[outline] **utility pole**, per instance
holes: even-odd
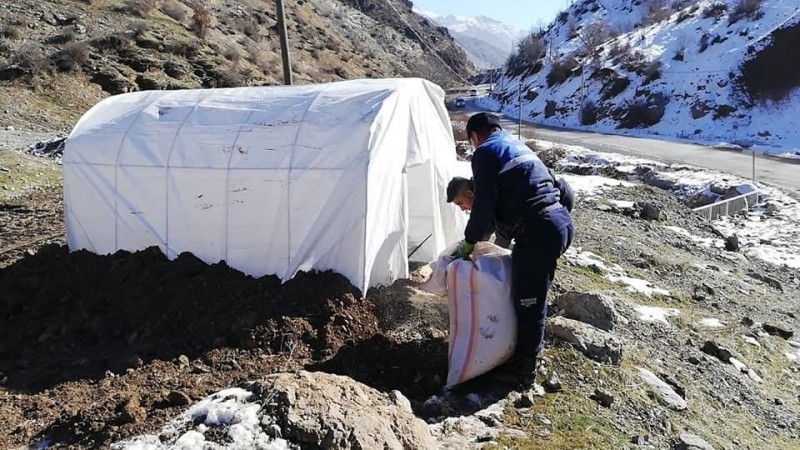
[[[278,23],[278,28],[280,36],[280,40],[282,57],[282,61],[284,76],[284,85],[293,85],[292,76],[291,63],[290,59],[288,43],[286,21],[284,7],[284,0],[276,0]]]

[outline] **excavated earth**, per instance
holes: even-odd
[[[254,279],[222,264],[208,265],[187,253],[170,262],[157,248],[100,256],[82,251],[70,253],[64,244],[59,191],[45,190],[7,202],[0,209],[0,227],[3,246],[0,255],[0,382],[1,448],[12,448],[47,438],[64,446],[107,447],[111,442],[147,431],[181,412],[188,403],[221,389],[272,373],[308,369],[348,375],[379,389],[397,389],[420,401],[439,390],[446,370],[447,334],[438,329],[416,330],[414,339],[403,339],[403,333],[388,333],[403,317],[401,310],[384,307],[362,296],[344,277],[331,273],[301,274],[283,286],[275,276]],[[392,288],[376,292],[376,299],[392,295]],[[140,406],[131,415],[129,405],[133,399]]]

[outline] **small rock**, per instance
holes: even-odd
[[[178,356],[177,361],[178,359],[178,365],[182,367],[187,367],[190,365],[190,361],[188,357],[187,356],[182,354]]]
[[[763,383],[763,381],[761,377],[752,369],[748,369],[747,374],[749,378],[758,383]]]
[[[637,202],[636,205],[640,210],[639,214],[640,218],[650,221],[655,221],[660,220],[661,216],[661,208],[653,203],[647,202]]]
[[[171,391],[167,396],[167,402],[172,406],[185,406],[191,404],[191,398],[186,394],[182,392],[178,391]]]
[[[522,409],[529,408],[534,405],[534,400],[533,396],[529,393],[522,393],[514,402],[514,407],[517,409]]]
[[[734,252],[738,252],[740,248],[740,244],[738,236],[734,234],[735,235],[728,236],[725,240],[724,246],[727,251]]]
[[[554,370],[550,375],[547,380],[543,385],[546,392],[558,392],[562,390],[562,386],[558,375]]]
[[[701,361],[697,357],[691,356],[686,360],[690,363],[694,365],[699,365]]]
[[[541,424],[546,425],[551,425],[552,423],[552,421],[545,416],[541,414],[537,414],[536,417],[536,418]]]
[[[647,436],[642,436],[639,435],[631,437],[631,443],[637,445],[643,445],[647,444],[648,440],[649,440]]]
[[[731,364],[738,370],[745,373],[747,372],[747,366],[742,362],[735,358],[731,357],[729,360],[730,365]]]
[[[793,331],[788,330],[783,327],[778,326],[770,324],[764,323],[762,327],[764,331],[771,335],[780,337],[787,340],[792,338],[794,334]]]
[[[712,341],[706,341],[701,350],[709,355],[717,358],[725,363],[729,363],[732,354],[727,348],[719,346],[719,345]]]
[[[264,428],[265,435],[266,434],[270,437],[274,439],[281,439],[283,435],[282,431],[279,425],[276,424],[272,424]]]
[[[688,406],[686,401],[669,385],[660,379],[652,372],[643,368],[638,368],[641,377],[650,387],[660,403],[669,408],[676,411],[681,411],[687,409]]]
[[[776,398],[773,399],[774,404],[778,406],[782,406],[784,403],[781,399],[776,397]]]
[[[132,423],[135,424],[144,422],[147,417],[147,412],[144,408],[140,406],[140,401],[138,396],[134,395],[121,404],[119,408],[120,416],[120,421],[124,424]]]
[[[137,369],[142,367],[144,366],[144,362],[140,357],[136,356],[133,357],[128,360],[128,366],[131,368]]]
[[[745,318],[742,318],[740,323],[744,326],[748,327],[753,326],[755,322],[752,319],[748,317],[743,317]]]
[[[600,405],[605,407],[609,407],[613,404],[615,400],[614,396],[604,391],[596,388],[594,394],[590,398],[595,401],[597,401]]]
[[[694,434],[684,431],[673,441],[672,450],[715,450],[710,444],[700,437]]]
[[[681,398],[686,399],[685,388],[672,377],[668,374],[664,373],[659,373],[659,378],[666,383],[672,387],[675,391]]]

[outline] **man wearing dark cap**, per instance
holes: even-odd
[[[505,369],[515,382],[527,388],[534,383],[538,356],[543,347],[544,330],[547,308],[547,294],[554,277],[558,259],[568,248],[574,236],[574,227],[568,210],[560,203],[560,194],[551,173],[541,160],[521,141],[502,129],[499,116],[492,113],[477,113],[468,120],[466,129],[469,141],[475,149],[471,163],[473,174],[473,194],[470,217],[465,232],[465,238],[454,256],[461,258],[469,257],[476,243],[495,231],[500,235],[516,240],[512,252],[512,290],[518,322],[517,346],[514,356]]]

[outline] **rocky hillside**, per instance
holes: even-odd
[[[24,0],[0,4],[0,126],[63,132],[87,109],[104,96],[137,90],[282,84],[282,70],[275,7],[275,2],[254,0],[196,2],[189,0]],[[451,79],[471,74],[473,68],[446,30],[434,26],[411,11],[411,3],[403,0],[378,1],[290,0],[285,3],[295,84],[369,77],[422,76],[444,85]],[[458,73],[444,67],[443,60]]]
[[[800,16],[797,2],[785,0],[691,0],[669,2],[653,0],[582,0],[575,3],[542,32],[531,35],[520,44],[493,96],[484,106],[503,110],[517,116],[519,93],[522,89],[524,116],[537,123],[637,134],[653,134],[713,143],[728,142],[778,152],[800,147],[800,135],[794,119],[798,114],[797,89],[800,85],[800,67],[791,50],[800,40]]]

